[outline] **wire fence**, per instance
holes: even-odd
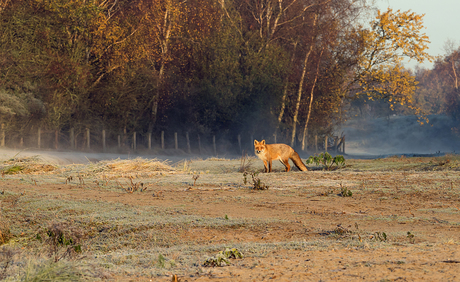
[[[110,153],[116,152],[121,153],[155,153],[172,151],[187,154],[221,156],[228,155],[239,155],[253,152],[254,135],[249,134],[239,134],[235,136],[223,135],[219,136],[185,132],[162,131],[157,134],[122,131],[118,133],[106,130],[91,130],[87,128],[77,130],[73,128],[63,131],[37,128],[26,133],[16,130],[0,129],[0,147],[19,149],[60,150],[82,151]],[[306,147],[308,153],[315,153],[325,151],[345,153],[345,136],[327,136],[320,138],[315,135],[310,137],[310,142]],[[262,136],[258,140],[265,139],[267,143],[277,143],[276,135],[266,138]]]

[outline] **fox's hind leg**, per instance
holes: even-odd
[[[290,171],[290,165],[288,161],[289,161],[289,158],[285,159],[280,159],[280,161],[285,167],[285,171],[288,172]]]

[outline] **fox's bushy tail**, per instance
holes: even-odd
[[[293,162],[296,167],[300,170],[303,171],[308,171],[308,169],[302,161],[298,153],[294,151],[291,156],[290,158]]]

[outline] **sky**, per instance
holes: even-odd
[[[399,10],[404,11],[410,10],[418,14],[425,14],[423,21],[425,27],[422,31],[429,37],[430,41],[428,53],[433,56],[444,55],[446,54],[444,47],[447,41],[450,40],[454,42],[454,47],[458,47],[460,44],[460,18],[459,14],[460,10],[460,0],[376,0],[376,4],[379,9],[385,12],[389,6],[391,8],[395,11]],[[414,68],[418,63],[413,60],[404,65],[408,68]],[[433,63],[426,62],[419,66],[430,69],[433,67]]]

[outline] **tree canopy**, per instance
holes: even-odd
[[[266,136],[277,134],[278,141],[288,142],[306,135],[307,128],[319,134],[329,134],[346,115],[345,105],[361,95],[417,110],[413,95],[417,90],[416,74],[402,67],[401,61],[404,56],[419,61],[432,58],[426,53],[428,38],[422,32],[424,16],[408,11],[379,11],[374,19],[369,18],[374,11],[365,0],[226,0],[204,1],[162,0],[158,1],[136,0],[98,0],[90,1],[68,0],[18,0],[1,2],[0,11],[0,121],[9,127],[27,130],[34,126],[48,127],[60,131],[75,128],[80,132],[87,128],[152,132],[168,128],[201,133],[236,134],[243,131]]]

